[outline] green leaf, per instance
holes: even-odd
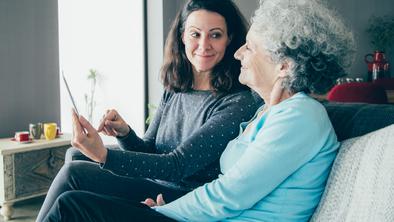
[[[372,16],[369,20],[369,25],[366,31],[369,36],[371,45],[373,46],[375,50],[388,51],[392,47],[394,40],[394,16],[390,15],[391,16],[387,15],[383,16]]]

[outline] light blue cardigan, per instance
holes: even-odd
[[[333,161],[340,145],[325,109],[321,104],[303,93],[298,93],[290,98],[272,107],[257,120],[257,113],[251,121],[255,120],[250,131],[245,135],[241,134],[248,123],[242,123],[240,135],[229,143],[221,157],[220,164],[222,173],[219,178],[192,191],[180,198],[168,204],[154,208],[159,212],[176,220],[185,221],[305,221],[309,219],[320,200]]]

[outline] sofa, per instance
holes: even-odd
[[[366,221],[394,221],[394,105],[383,105],[355,103],[343,103],[325,102],[324,104],[341,144],[338,154],[335,160],[322,197],[320,202],[314,214],[310,221],[347,221],[355,221],[359,222]]]
[[[325,191],[311,221],[328,222],[364,222],[394,222],[394,124],[394,105],[385,105],[354,103],[345,103],[323,102],[339,139],[342,143],[328,179]],[[76,158],[75,154],[68,153],[67,161],[71,161],[71,157]]]

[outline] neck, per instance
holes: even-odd
[[[211,84],[211,71],[202,72],[194,71],[193,74],[193,89],[196,90],[210,90],[212,89]]]
[[[294,95],[285,90],[284,90],[280,92],[281,93],[271,91],[269,92],[260,91],[256,91],[259,95],[264,101],[268,108],[274,105],[278,104]]]

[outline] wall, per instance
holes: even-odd
[[[181,8],[186,0],[148,0],[147,3],[148,13],[147,11],[148,34],[148,89],[148,98],[149,104],[156,105],[156,107],[159,103],[163,92],[163,88],[160,79],[160,69],[162,64],[165,41],[166,38],[176,14]]]
[[[57,1],[49,0],[0,0],[0,111],[0,137],[6,137],[13,136],[15,131],[28,130],[28,124],[32,122],[60,122],[59,82],[58,73],[58,20]]]
[[[354,32],[357,44],[357,51],[355,61],[353,66],[351,70],[351,76],[358,76],[362,77],[366,79],[366,74],[367,66],[364,61],[364,54],[372,53],[374,49],[372,47],[369,43],[369,39],[365,31],[368,26],[368,19],[373,15],[384,15],[388,14],[394,17],[394,4],[393,0],[376,0],[372,1],[368,0],[328,0],[348,22]],[[394,62],[394,47],[388,57],[392,65]],[[392,69],[391,77],[394,77],[394,69]]]
[[[239,8],[249,22],[250,22],[250,19],[256,9],[258,5],[259,0],[233,0]]]
[[[364,55],[373,52],[372,46],[370,46],[368,37],[365,31],[368,25],[368,19],[373,15],[385,15],[387,14],[394,15],[394,4],[393,0],[345,0],[347,1],[339,0],[326,0],[330,6],[338,11],[338,12],[344,19],[353,31],[357,44],[357,50],[354,63],[350,70],[349,77],[361,77],[366,79],[367,75],[367,67],[364,61]],[[235,0],[237,4],[246,17],[250,18],[253,12],[258,6],[258,0]],[[392,65],[394,62],[394,49],[392,49],[387,56]],[[394,69],[392,69],[391,76],[394,77]]]
[[[365,32],[368,24],[368,18],[372,15],[394,14],[394,7],[393,0],[377,0],[373,1],[369,0],[326,0],[331,7],[336,9],[339,13],[347,22],[354,33],[357,43],[357,51],[354,63],[349,72],[349,77],[361,77],[366,79],[366,65],[364,61],[364,55],[373,52],[372,48],[369,44],[368,38]],[[161,28],[159,33],[153,37],[151,36],[148,38],[154,38],[164,45],[164,40],[169,29],[170,24],[176,13],[187,0],[159,0],[160,4],[163,4],[162,10],[159,10],[161,14],[163,27]],[[162,54],[158,55],[162,48],[158,48],[150,48],[149,53],[154,53],[156,57],[154,70],[150,70],[149,78],[149,101],[153,104],[158,104],[162,92],[162,88],[159,82],[158,72],[162,59]],[[248,20],[250,19],[254,11],[257,9],[259,0],[234,0],[234,1]],[[392,65],[394,62],[394,48],[388,56],[388,58]],[[158,40],[157,36],[163,36],[163,39]],[[150,60],[149,65],[149,69],[151,69],[152,62]],[[154,81],[156,85],[152,88],[152,81]],[[394,69],[392,69],[392,77],[394,77]],[[156,15],[156,22],[159,22],[157,15]],[[150,1],[157,1],[155,0],[147,0]]]

